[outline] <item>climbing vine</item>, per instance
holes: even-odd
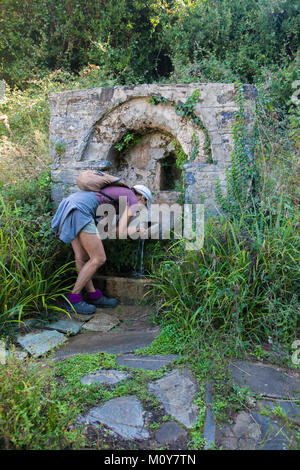
[[[226,214],[232,217],[238,217],[249,205],[253,201],[254,189],[254,182],[257,172],[252,150],[254,138],[252,139],[247,130],[244,112],[244,102],[243,87],[240,83],[236,83],[237,92],[236,95],[236,101],[239,106],[239,109],[235,117],[235,123],[233,127],[233,132],[234,148],[231,157],[231,166],[226,168],[226,195],[222,195],[221,185],[220,181],[217,177],[216,186],[216,198],[219,205]]]
[[[211,151],[210,139],[207,130],[203,124],[199,116],[195,115],[194,109],[200,98],[200,89],[195,89],[189,97],[185,103],[176,103],[163,96],[152,96],[149,100],[150,103],[154,105],[163,104],[169,104],[174,106],[176,114],[184,118],[191,120],[198,128],[202,130],[205,136],[204,152],[207,157],[207,163],[213,163]],[[198,154],[199,150],[199,141],[195,131],[193,134],[193,150],[190,156],[190,160],[194,160]]]

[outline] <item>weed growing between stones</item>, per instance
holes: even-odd
[[[80,381],[83,375],[101,369],[108,369],[127,370],[126,366],[117,366],[115,362],[116,355],[104,353],[97,354],[87,354],[77,355],[71,358],[63,360],[57,365],[56,373],[63,385],[62,390],[62,394],[67,393],[75,397],[82,395],[82,406],[85,407],[92,404],[101,403],[118,396],[125,396],[133,394],[139,398],[144,405],[158,406],[158,401],[149,394],[146,385],[151,381],[162,377],[167,369],[165,367],[157,371],[148,371],[137,369],[128,369],[132,378],[111,387],[102,384],[82,385]]]
[[[160,369],[155,371],[131,368],[116,365],[116,355],[104,353],[96,354],[84,354],[78,355],[60,362],[55,366],[55,374],[59,384],[57,388],[59,399],[62,400],[66,397],[70,397],[70,399],[76,401],[76,410],[80,415],[84,415],[91,406],[100,406],[111,399],[119,397],[125,397],[134,395],[141,403],[143,408],[146,412],[146,425],[150,432],[152,437],[149,442],[142,442],[126,441],[119,437],[114,436],[109,429],[104,426],[100,425],[101,431],[89,426],[82,430],[87,439],[88,445],[94,448],[127,449],[147,449],[151,442],[155,432],[163,422],[174,420],[162,408],[161,403],[148,391],[148,384],[161,378],[171,370],[171,366],[165,366]],[[129,378],[113,386],[100,384],[82,385],[80,380],[82,376],[90,372],[94,372],[99,369],[111,369],[111,368],[126,372],[130,374]],[[163,448],[168,448],[167,443]]]

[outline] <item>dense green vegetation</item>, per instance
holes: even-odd
[[[49,114],[48,95],[50,91],[153,82],[170,83],[235,82],[240,108],[233,131],[235,143],[231,167],[227,173],[227,194],[216,191],[221,211],[220,217],[207,221],[203,251],[187,253],[181,243],[146,242],[145,268],[154,280],[154,295],[158,309],[156,320],[161,325],[162,333],[145,353],[176,353],[191,366],[201,382],[213,377],[215,384],[214,412],[219,419],[240,407],[245,397],[242,390],[234,391],[227,379],[225,357],[241,357],[264,358],[291,366],[291,344],[299,336],[300,324],[299,293],[299,150],[300,102],[296,98],[299,87],[299,3],[294,0],[131,0],[89,0],[82,2],[75,0],[1,0],[0,77],[6,84],[5,100],[0,98],[0,334],[10,338],[15,336],[20,322],[28,317],[47,315],[67,291],[74,275],[72,251],[54,239],[50,229],[51,213],[48,137]],[[78,374],[112,365],[113,357],[91,356],[64,362],[55,372],[67,382],[63,387],[55,386],[52,371],[41,372],[29,363],[24,367],[14,360],[0,370],[1,388],[0,423],[0,447],[25,449],[40,448],[76,448],[84,445],[82,438],[69,426],[81,405],[78,398],[82,392],[78,380]],[[134,264],[136,244],[131,241],[112,242],[107,249],[109,264],[104,268],[116,272],[130,271]],[[245,127],[243,111],[243,86],[246,82],[256,84],[258,96],[254,125],[250,133]],[[202,386],[197,402],[200,411],[199,423],[193,434],[192,448],[202,447],[201,429],[205,409]],[[145,399],[142,383],[151,377],[136,373],[135,381],[119,393],[135,392]],[[91,388],[86,397],[88,405],[112,397],[105,389]],[[194,119],[195,95],[182,104],[182,111]],[[181,149],[176,149],[179,168],[186,156]],[[119,145],[121,151],[132,137],[128,136]],[[274,344],[271,352],[264,347],[269,340]],[[74,407],[70,413],[69,399]]]
[[[72,267],[71,252],[53,239],[50,228],[51,213],[48,146],[48,92],[67,89],[156,81],[235,81],[239,90],[237,97],[240,107],[234,130],[235,147],[232,157],[232,166],[227,175],[227,196],[223,195],[217,186],[217,197],[224,216],[216,223],[208,224],[204,251],[191,261],[177,245],[175,254],[166,244],[146,243],[145,268],[162,282],[164,314],[175,312],[181,327],[193,328],[197,323],[202,329],[204,317],[211,327],[238,330],[241,341],[249,337],[249,333],[258,340],[266,340],[275,327],[277,340],[290,342],[296,334],[297,317],[287,312],[297,311],[297,264],[299,256],[297,203],[299,199],[297,183],[299,140],[299,104],[291,100],[299,70],[297,14],[297,3],[290,1],[207,1],[165,2],[156,0],[125,2],[100,1],[90,0],[83,5],[72,0],[66,2],[35,0],[23,2],[4,0],[1,20],[2,30],[0,46],[1,74],[6,84],[6,96],[0,108],[6,117],[0,121],[1,139],[1,259],[1,328],[9,321],[17,321],[34,312],[42,312],[66,290],[57,280],[63,271],[70,280]],[[110,243],[107,249],[110,262],[105,268],[115,272],[130,271],[135,261],[134,242],[124,240],[120,250],[115,250],[115,243]],[[254,125],[250,135],[244,124],[242,85],[246,82],[254,82],[259,91]],[[198,96],[196,92],[175,111],[201,125],[193,110]],[[190,285],[185,270],[197,273],[197,286]],[[172,273],[174,288],[168,289],[168,272]],[[178,166],[185,156],[178,148]],[[278,316],[272,328],[273,315]]]
[[[2,36],[0,46],[1,70],[3,78],[11,85],[26,86],[26,81],[36,75],[60,68],[77,73],[89,63],[95,64],[122,83],[151,81],[167,77],[172,70],[179,79],[178,73],[184,79],[233,81],[238,78],[247,82],[253,82],[270,68],[283,67],[296,56],[299,38],[299,4],[292,0],[246,0],[182,1],[146,0],[120,1],[116,3],[112,0],[88,0],[83,3],[76,0],[27,0],[23,2],[16,0],[3,0],[1,18]]]
[[[49,222],[52,212],[49,189],[50,177],[46,174],[42,174],[37,181],[26,181],[20,186],[13,186],[2,188],[2,193],[0,197],[0,238],[1,242],[0,253],[0,277],[1,281],[0,302],[0,334],[11,332],[11,326],[20,322],[28,315],[47,314],[48,307],[57,308],[56,301],[61,295],[67,292],[75,275],[74,262],[68,259],[68,252],[60,250],[51,230]]]

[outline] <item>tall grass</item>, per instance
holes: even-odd
[[[197,331],[203,334],[218,330],[224,334],[234,335],[239,341],[266,341],[271,336],[273,341],[290,343],[295,338],[300,326],[299,289],[300,280],[299,263],[300,258],[299,215],[285,207],[285,200],[282,196],[276,208],[267,215],[265,208],[251,214],[244,214],[238,219],[231,220],[224,218],[208,221],[206,228],[204,247],[200,252],[185,253],[179,245],[171,247],[169,251],[169,258],[153,271],[155,293],[161,297],[162,311],[165,317],[175,319],[180,326],[187,331]]]
[[[23,186],[24,194],[24,201],[20,204],[8,198],[0,195],[0,330],[5,331],[8,325],[15,322],[20,322],[28,315],[33,316],[38,313],[45,312],[49,309],[59,309],[57,301],[70,287],[70,278],[74,278],[74,267],[73,262],[64,262],[59,259],[59,246],[51,234],[50,223],[51,217],[47,209],[46,200],[42,201],[45,190],[36,195],[36,201],[32,200],[32,205],[26,205],[26,196],[30,197]],[[37,202],[44,205],[45,214],[38,216],[40,208],[36,206]],[[30,190],[36,189],[32,182]]]

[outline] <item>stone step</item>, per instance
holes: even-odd
[[[91,332],[87,332],[76,336],[70,337],[66,344],[59,348],[56,352],[53,358],[57,360],[72,356],[77,354],[105,352],[113,354],[122,354],[132,352],[136,349],[142,348],[150,345],[160,332],[159,326],[154,328],[144,328],[121,331],[111,331],[107,333]]]
[[[116,298],[122,303],[127,304],[137,304],[143,302],[147,300],[151,301],[151,295],[149,291],[151,290],[151,279],[130,277],[112,276],[96,275],[93,279],[94,284],[97,288],[101,289],[106,296]]]
[[[151,305],[119,305],[114,308],[97,308],[96,314],[86,316],[77,314],[72,312],[70,315],[60,313],[58,321],[50,323],[43,321],[39,322],[31,320],[27,322],[26,330],[25,334],[19,334],[18,341],[21,346],[33,355],[39,356],[47,353],[63,342],[67,340],[71,346],[70,355],[78,353],[83,353],[86,347],[88,352],[98,352],[102,351],[101,344],[98,344],[97,335],[102,338],[102,334],[106,333],[105,339],[103,343],[104,347],[103,351],[112,352],[131,352],[135,349],[148,345],[154,338],[159,329],[154,327],[152,320],[155,310]],[[91,338],[89,335],[92,331],[96,334],[96,340],[94,336],[91,345],[88,344]],[[72,335],[76,341],[70,340]],[[112,344],[108,343],[111,337]],[[111,336],[107,333],[111,330]],[[72,348],[74,345],[75,348],[74,353]],[[60,333],[65,333],[68,337]],[[145,338],[142,337],[146,334]]]
[[[96,314],[90,315],[80,315],[68,309],[70,317],[66,314],[61,313],[59,316],[61,320],[67,320],[83,322],[85,323],[85,329],[90,329],[96,331],[103,331],[101,327],[104,321],[105,325],[109,317],[111,318],[111,322],[115,324],[119,329],[125,330],[135,328],[148,327],[152,325],[152,318],[155,313],[155,308],[151,305],[128,305],[120,304],[113,308],[97,308]],[[89,324],[93,325],[99,321],[99,329],[94,328],[89,328]]]

